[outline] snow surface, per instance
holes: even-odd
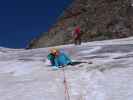
[[[72,44],[68,45],[56,46],[59,48],[63,49],[68,52],[68,53],[74,62],[83,62],[74,66],[68,66],[64,68],[68,87],[68,91],[70,96],[70,100],[133,100],[133,42],[133,37],[129,38],[112,40],[103,41],[99,41],[84,43],[80,46],[75,46]],[[0,47],[0,100],[65,100],[65,96],[66,96],[65,92],[64,79],[64,73],[62,69],[53,71],[46,58],[50,48],[44,48],[27,50],[21,49],[13,49]],[[92,64],[88,63],[92,61]]]

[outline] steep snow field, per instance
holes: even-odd
[[[133,37],[129,38],[121,39],[114,40],[100,41],[84,43],[80,46],[74,46],[73,44],[67,45],[57,46],[60,48],[68,52],[73,61],[80,62],[84,62],[74,66],[68,66],[59,70],[53,71],[51,67],[47,63],[46,57],[48,53],[49,48],[44,48],[28,50],[18,49],[0,48],[0,100],[133,100]],[[65,75],[68,92],[68,94],[64,91],[66,90],[64,82],[64,75]],[[69,94],[70,98],[65,99]],[[94,62],[91,64],[88,62]]]

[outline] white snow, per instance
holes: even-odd
[[[68,45],[56,46],[57,47],[67,51],[71,56],[73,61],[79,61],[94,62],[91,64],[87,63],[83,63],[73,66],[68,66],[64,68],[67,81],[68,89],[70,97],[70,100],[133,100],[133,66],[132,68],[133,62],[133,37],[128,38],[112,40],[103,41],[99,41],[84,43],[80,46],[75,46],[72,44]],[[50,65],[49,67],[49,62],[46,58],[49,48],[31,49],[33,50],[15,49],[5,48],[1,47],[0,50],[0,100],[65,100],[64,80],[64,74],[62,69],[54,71],[52,69]]]
[[[85,53],[86,54],[96,51],[100,50],[102,48],[100,46],[96,46],[95,48],[88,50],[84,50],[79,53]]]

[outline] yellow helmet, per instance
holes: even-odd
[[[51,53],[55,53],[59,51],[57,48],[51,48],[50,51]]]

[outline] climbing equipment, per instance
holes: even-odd
[[[64,79],[63,80],[64,86],[65,92],[64,90],[65,94],[65,100],[70,100],[70,97],[68,85],[65,72],[64,68],[61,70],[63,71],[63,75]]]

